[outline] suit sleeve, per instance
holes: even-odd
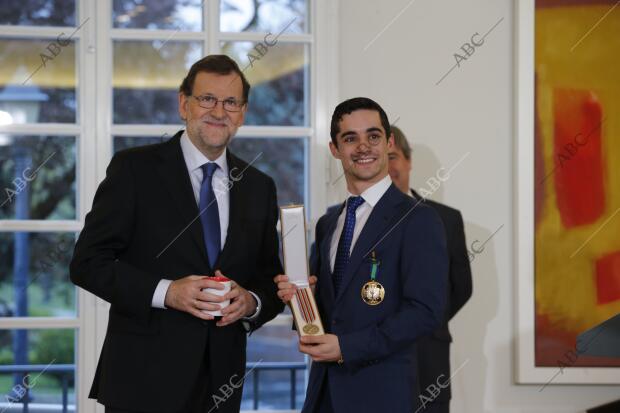
[[[269,179],[269,203],[266,212],[268,216],[263,236],[260,256],[261,258],[256,276],[248,286],[248,290],[252,291],[260,297],[262,304],[262,308],[256,319],[252,320],[250,329],[255,330],[275,317],[284,310],[284,305],[277,295],[277,286],[272,279],[277,275],[283,273],[283,269],[279,257],[279,245],[277,229],[278,212],[276,187],[272,179]]]
[[[98,188],[94,198],[92,210],[86,217],[84,227],[79,237],[70,266],[70,277],[73,283],[112,304],[116,310],[146,324],[150,316],[153,294],[161,277],[157,277],[123,261],[121,257],[130,242],[135,222],[135,183],[126,154],[120,153],[113,158],[108,167],[105,178]]]
[[[355,365],[384,358],[409,346],[418,338],[428,334],[440,325],[445,315],[447,274],[448,270],[448,258],[445,234],[442,222],[436,212],[429,207],[415,209],[407,223],[400,248],[402,299],[401,308],[395,313],[391,314],[381,322],[350,333],[339,335],[339,341],[345,364]]]
[[[450,254],[450,298],[448,308],[448,319],[451,320],[470,298],[472,294],[472,277],[469,258],[467,252],[463,220],[460,212],[456,212],[456,221],[453,223],[451,247],[449,252]]]

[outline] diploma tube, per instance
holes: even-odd
[[[309,272],[307,252],[307,241],[304,205],[293,205],[280,208],[280,216],[284,269],[289,281],[298,287],[296,293],[289,303],[297,330],[300,336],[325,334],[313,293],[309,285]]]

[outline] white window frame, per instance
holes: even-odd
[[[94,55],[88,52],[87,46],[94,43],[95,29],[95,19],[90,19],[71,38],[75,41],[76,79],[76,93],[77,105],[76,122],[72,124],[54,123],[21,124],[0,126],[0,133],[27,135],[71,135],[76,137],[75,143],[78,155],[76,162],[76,219],[51,221],[41,220],[0,220],[0,232],[26,231],[31,232],[78,232],[82,227],[87,206],[93,197],[95,189],[93,185],[86,184],[95,180],[95,170],[86,168],[86,165],[92,165],[95,159],[95,153],[89,147],[88,142],[95,142],[95,129],[87,126],[94,124],[94,111],[85,109],[94,107],[95,97],[94,82],[95,64]],[[31,330],[50,329],[75,329],[76,333],[75,361],[76,367],[75,388],[77,409],[81,406],[85,406],[90,385],[84,378],[94,371],[96,366],[94,317],[95,303],[94,297],[86,295],[81,289],[77,294],[77,316],[57,318],[47,317],[22,317],[0,318],[0,330],[27,329]],[[67,36],[89,17],[93,16],[91,2],[80,1],[77,7],[75,27],[0,26],[0,34],[1,38],[20,38],[55,41],[62,32]],[[56,59],[64,58],[60,53]],[[53,59],[46,64],[53,65]]]

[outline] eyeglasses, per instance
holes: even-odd
[[[241,110],[245,103],[244,101],[240,101],[233,98],[219,99],[217,97],[210,95],[197,96],[189,95],[198,101],[198,105],[202,108],[207,109],[212,109],[217,106],[218,102],[222,102],[223,107],[225,111],[232,112],[238,112]]]

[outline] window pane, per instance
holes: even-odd
[[[293,319],[278,318],[255,332],[248,338],[247,357],[249,365],[253,368],[252,373],[246,377],[243,396],[242,409],[252,409],[255,395],[254,382],[258,373],[258,391],[259,409],[291,409],[291,384],[295,386],[296,399],[295,408],[300,408],[303,403],[305,388],[305,356],[298,351],[298,335],[292,328]],[[294,371],[295,377],[295,383],[291,377]],[[286,314],[291,314],[287,307]]]
[[[68,329],[20,330],[0,330],[0,392],[3,396],[0,402],[0,412],[4,409],[8,412],[27,411],[23,404],[28,403],[30,411],[41,412],[63,411],[63,391],[66,392],[66,406],[70,412],[75,412],[75,362],[76,334],[75,330]],[[27,388],[29,393],[24,393]]]
[[[113,28],[122,28],[157,29],[167,29],[189,31],[199,31],[203,28],[202,19],[202,0],[113,0]]]
[[[114,124],[175,124],[181,121],[178,114],[178,90],[182,80],[193,63],[201,58],[202,46],[200,42],[186,42],[160,41],[114,41],[113,98]]]
[[[244,124],[251,125],[307,126],[309,122],[309,68],[305,45],[278,42],[265,50],[250,42],[228,42],[222,44],[222,51],[233,58],[240,66],[252,87],[250,94],[248,109]]]
[[[276,185],[279,205],[296,204],[304,203],[304,179],[306,156],[306,138],[233,138],[228,147],[234,154],[273,178]]]
[[[121,150],[141,146],[155,144],[164,142],[172,137],[171,135],[166,134],[156,137],[135,137],[119,136],[115,136],[113,140],[113,152],[115,153]]]
[[[0,187],[2,191],[0,195],[0,219],[44,219],[53,220],[76,219],[76,173],[75,169],[76,149],[76,139],[72,136],[28,136],[6,135],[0,133]]]
[[[76,316],[76,288],[69,280],[69,267],[76,236],[72,233],[1,232],[0,237],[0,254],[3,258],[0,262],[0,317],[61,317]]]
[[[0,112],[3,124],[15,124],[47,122],[76,123],[76,73],[75,44],[72,40],[68,44],[61,41],[65,46],[60,45],[54,40],[5,39],[0,39],[0,104]]]
[[[57,26],[74,26],[76,13],[76,0],[3,0],[2,5],[2,13],[0,13],[0,24],[16,25]]]
[[[220,30],[226,32],[263,32],[275,34],[279,33],[286,28],[286,33],[303,33],[307,31],[308,23],[308,5],[306,0],[220,0]]]

